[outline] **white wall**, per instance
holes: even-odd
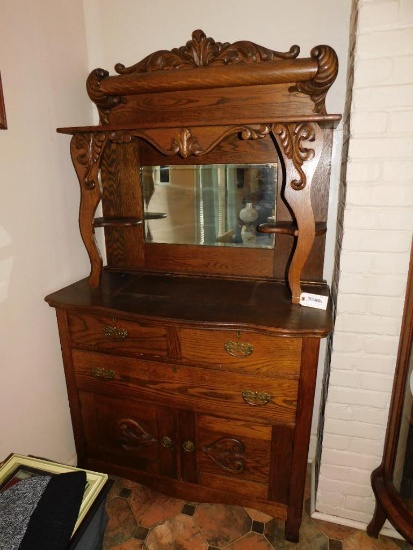
[[[346,91],[346,73],[351,0],[334,1],[328,0],[295,0],[291,2],[275,2],[271,0],[261,0],[256,3],[244,0],[232,0],[225,2],[214,0],[202,3],[189,3],[185,0],[170,1],[166,0],[119,0],[115,3],[102,0],[84,0],[89,53],[90,69],[101,67],[115,75],[114,66],[118,61],[127,66],[134,64],[153,51],[183,46],[189,40],[194,30],[201,29],[217,42],[234,42],[238,40],[248,40],[278,51],[287,51],[293,43],[301,47],[301,56],[309,58],[312,47],[321,44],[328,44],[336,50],[340,65],[339,75],[327,97],[327,109],[329,113],[343,113]],[[330,191],[329,224],[326,246],[326,257],[324,277],[331,282],[335,241],[335,226],[341,150],[342,131],[340,125],[335,133]],[[325,355],[325,340],[321,347],[312,430],[314,444],[317,428],[321,386]],[[311,445],[310,459],[316,446]]]
[[[12,452],[29,453],[64,461],[70,460],[75,453],[57,329],[54,311],[43,300],[45,295],[87,274],[89,267],[77,227],[79,188],[69,155],[69,137],[56,134],[56,127],[89,123],[92,119],[89,99],[84,91],[88,68],[82,0],[6,0],[1,2],[0,33],[0,69],[2,77],[8,126],[8,130],[0,130],[0,407],[0,461]]]
[[[365,525],[373,517],[374,501],[370,480],[370,473],[381,461],[399,339],[413,224],[413,2],[409,0],[359,0],[359,21],[356,34],[353,95],[351,104],[350,129],[347,176],[343,184],[347,187],[338,284],[337,315],[333,344],[330,383],[326,408],[317,510],[326,515],[325,519],[344,518]]]

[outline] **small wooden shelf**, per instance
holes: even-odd
[[[144,221],[140,218],[136,217],[99,217],[94,219],[93,224],[94,227],[129,227],[141,225]],[[167,218],[165,213],[146,213],[144,217],[145,220],[150,220]]]
[[[142,219],[135,217],[100,217],[94,219],[93,224],[94,227],[120,227],[124,226],[128,227],[141,225],[144,221]]]
[[[294,236],[299,236],[299,231],[295,223],[286,221],[281,221],[274,223],[263,223],[258,226],[258,232],[262,233],[271,234],[284,234]],[[315,236],[323,235],[327,232],[327,227],[325,222],[315,222]]]

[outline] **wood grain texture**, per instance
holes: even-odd
[[[61,133],[74,134],[70,151],[81,188],[79,227],[91,264],[91,276],[47,296],[46,301],[56,309],[79,466],[130,478],[176,498],[252,507],[286,521],[286,539],[298,541],[320,340],[332,330],[331,303],[325,311],[301,307],[297,302],[302,290],[328,296],[330,291],[322,279],[333,129],[341,115],[326,114],[325,98],[338,73],[338,58],[330,46],[316,46],[307,58],[300,58],[298,45],[283,53],[246,41],[219,43],[198,30],[183,47],[154,52],[130,67],[116,65],[117,77],[100,68],[92,71],[87,80],[87,91],[101,114],[99,126],[59,129]],[[277,163],[277,194],[274,250],[243,247],[174,245],[145,242],[144,201],[140,178],[141,166],[224,164]],[[103,269],[94,231],[104,231],[107,263]],[[94,217],[100,202],[103,216]],[[378,514],[375,530],[383,516]]]

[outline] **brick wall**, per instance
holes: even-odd
[[[345,520],[367,524],[373,515],[374,501],[370,483],[370,473],[381,461],[397,352],[413,225],[413,0],[354,0],[350,40],[349,87],[344,121],[344,163],[342,172],[337,239],[335,278],[332,286],[336,318],[334,337],[331,342],[331,363],[326,379],[329,383],[322,417],[323,435],[316,505],[317,513],[336,517],[339,523]]]

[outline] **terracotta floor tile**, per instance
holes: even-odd
[[[298,543],[293,543],[285,540],[285,534],[284,529],[285,525],[283,521],[275,519],[265,525],[265,536],[272,545],[274,549],[303,550],[328,550],[329,543],[328,539],[316,525],[311,520],[308,515],[304,512],[300,531]]]
[[[141,518],[145,512],[156,500],[158,494],[153,491],[152,490],[141,485],[137,485],[136,487],[132,489],[131,493],[128,499],[131,509],[138,523],[140,523]]]
[[[270,544],[263,535],[259,535],[255,533],[248,533],[236,541],[229,545],[225,546],[225,550],[272,550],[272,546]]]
[[[313,522],[320,528],[327,537],[334,539],[343,541],[351,536],[357,532],[357,530],[353,528],[329,522],[312,518]]]
[[[110,477],[113,482],[112,486],[108,495],[107,500],[110,500],[118,496],[123,487],[123,481],[121,478],[112,476]]]
[[[146,548],[145,544],[141,541],[132,538],[122,544],[111,547],[114,550],[146,550]]]
[[[182,514],[179,515],[166,521],[152,529],[146,540],[146,545],[148,550],[208,550],[208,546],[198,527],[193,520],[193,518]]]
[[[252,519],[256,521],[261,521],[259,522],[265,523],[271,520],[273,518],[263,512],[255,510],[256,509],[248,508],[244,507],[245,510],[251,518]]]
[[[406,550],[411,547],[407,542],[382,536],[377,539],[372,539],[364,532],[340,525],[311,518],[308,512],[304,511],[299,544],[284,541],[284,523],[254,509],[216,504],[200,504],[194,503],[195,509],[193,516],[183,513],[184,505],[192,514],[193,508],[183,501],[164,496],[135,482],[113,477],[114,481],[106,503],[109,519],[104,538],[103,550]],[[309,505],[308,497],[305,502],[305,510]]]
[[[117,497],[107,502],[106,506],[106,510],[109,516],[109,520],[106,528],[105,537],[103,548],[105,550],[111,547],[124,542],[133,537],[137,524],[127,500]]]
[[[143,526],[148,528],[175,516],[180,513],[184,505],[184,501],[161,495],[158,494],[146,509],[140,518],[139,523]]]
[[[200,504],[197,507],[193,517],[207,541],[212,546],[223,548],[251,530],[252,520],[243,508],[235,506],[227,506],[219,504]]]
[[[349,538],[343,542],[343,550],[398,550],[399,547],[389,538],[380,536],[378,539],[370,538],[365,532],[359,531],[353,535]]]

